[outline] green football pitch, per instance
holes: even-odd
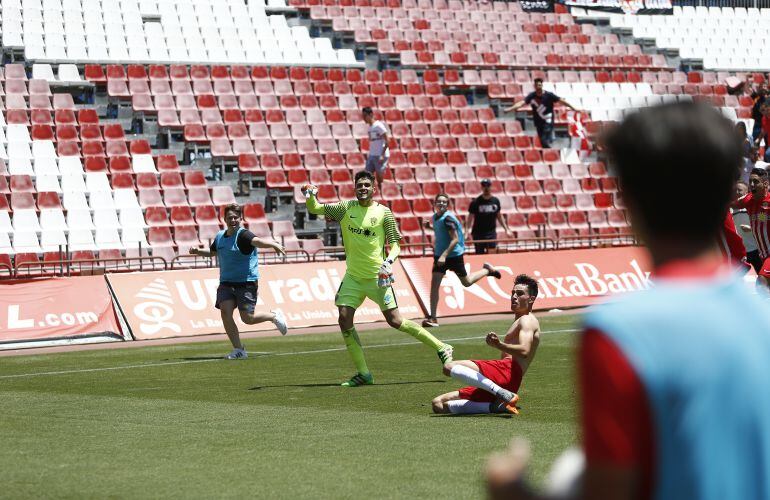
[[[0,480],[3,498],[138,498],[179,497],[190,498],[248,497],[271,498],[478,498],[484,496],[483,465],[490,452],[503,449],[513,435],[529,438],[533,448],[532,480],[542,482],[553,459],[576,440],[574,365],[574,342],[579,316],[564,314],[542,318],[541,346],[520,390],[522,415],[440,416],[431,414],[431,398],[460,387],[459,383],[442,375],[436,354],[399,331],[380,329],[360,333],[376,385],[350,389],[338,386],[354,372],[338,332],[245,340],[250,359],[229,362],[221,359],[230,346],[223,341],[135,348],[96,350],[0,358]],[[455,358],[494,358],[496,352],[482,342],[486,331],[504,332],[511,321],[470,320],[466,323],[444,326],[432,332],[455,345]]]

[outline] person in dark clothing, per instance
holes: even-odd
[[[487,179],[481,180],[482,194],[473,200],[469,207],[469,214],[466,220],[466,227],[465,232],[471,235],[473,240],[496,240],[497,236],[497,223],[499,222],[505,231],[507,236],[513,236],[501,212],[501,205],[499,199],[491,194],[491,180]],[[476,254],[496,253],[497,241],[474,243]]]
[[[543,80],[537,77],[534,81],[535,90],[527,95],[524,100],[516,102],[511,106],[505,109],[506,112],[514,112],[525,105],[530,105],[533,112],[533,119],[541,144],[545,148],[550,148],[553,141],[554,117],[554,105],[560,103],[575,111],[580,111],[569,103],[553,93],[543,89]]]
[[[751,92],[751,97],[753,101],[751,114],[754,121],[752,136],[753,141],[756,142],[762,133],[763,107],[768,101],[767,89],[765,84],[761,84]]]

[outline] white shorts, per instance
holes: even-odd
[[[366,161],[365,170],[368,172],[376,172],[382,174],[384,173],[387,167],[389,159],[388,157],[384,157],[368,156]]]

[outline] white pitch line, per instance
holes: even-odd
[[[107,371],[140,368],[146,368],[188,364],[200,363],[216,361],[222,361],[223,358],[192,360],[155,363],[84,369],[55,371],[7,375],[1,375],[0,379],[22,378],[49,375],[60,375]],[[346,351],[346,347],[333,348],[304,351],[297,351],[277,353],[267,353],[259,355],[258,358],[267,357],[290,356],[297,355],[314,354],[331,352]],[[365,346],[365,349],[382,348],[409,345],[416,345],[421,343],[417,341],[406,341],[397,343],[379,344]],[[446,339],[444,340],[448,342],[455,342],[469,340],[474,340],[484,338],[484,336],[473,336],[471,337],[465,337]],[[544,332],[542,333],[565,333],[582,331],[579,329],[564,329]]]

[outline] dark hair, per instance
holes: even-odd
[[[742,144],[734,130],[734,125],[715,109],[705,104],[689,102],[677,102],[643,109],[627,116],[623,123],[607,131],[602,139],[610,160],[617,175],[623,196],[628,202],[633,220],[642,227],[643,237],[656,238],[664,237],[689,240],[695,243],[710,244],[722,225],[742,161]],[[698,216],[690,218],[683,226],[680,218],[672,217],[670,207],[666,201],[677,200],[677,206],[698,206]],[[690,182],[693,175],[699,177],[699,189],[681,189]]]
[[[226,218],[228,213],[229,212],[234,212],[238,215],[239,219],[242,215],[242,208],[240,205],[236,203],[231,203],[233,204],[229,204],[224,207],[224,214]]]
[[[764,180],[768,180],[768,171],[762,168],[761,168],[756,167],[751,169],[750,175],[754,175],[758,176]]]
[[[372,108],[367,106],[367,107],[362,108],[362,114],[373,114],[373,112]]]
[[[543,79],[538,77],[539,78],[535,78],[534,81],[535,84],[539,83],[543,83]]]
[[[528,290],[529,295],[533,297],[537,297],[539,288],[536,280],[528,275],[524,274],[521,274],[516,277],[514,281],[514,285],[526,285]]]
[[[743,133],[744,135],[747,131],[747,130],[745,122],[739,121],[736,124],[736,130]],[[746,137],[742,137],[742,140],[746,139],[744,138]]]
[[[356,173],[354,179],[354,184],[357,184],[358,181],[363,178],[367,179],[374,183],[375,179],[373,174],[367,171],[363,170]]]
[[[441,192],[437,194],[434,199],[434,202],[438,200],[439,197],[443,197],[447,199],[448,202],[452,200],[451,199],[448,194],[444,193],[445,192]]]

